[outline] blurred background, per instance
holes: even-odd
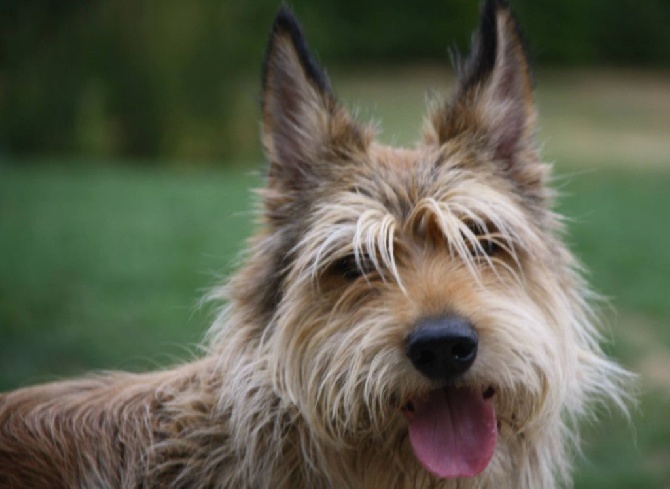
[[[235,258],[252,228],[250,188],[260,185],[263,160],[258,141],[260,67],[267,33],[280,2],[253,0],[0,0],[0,390],[82,373],[91,369],[148,369],[192,357],[209,322],[208,308],[198,308],[198,299],[235,267]],[[609,325],[607,350],[640,376],[639,399],[630,422],[616,413],[599,413],[604,422],[584,429],[586,459],[578,466],[577,488],[670,488],[670,243],[670,2],[666,0],[518,0],[511,2],[528,40],[534,65],[541,127],[538,138],[547,161],[555,162],[556,184],[562,195],[558,209],[570,216],[568,241],[589,270],[594,287],[608,299],[603,311]],[[466,52],[478,18],[476,0],[355,0],[291,1],[304,26],[310,45],[329,72],[336,92],[366,120],[379,120],[384,141],[409,145],[418,136],[427,93],[448,94],[454,79],[448,63],[450,48]]]

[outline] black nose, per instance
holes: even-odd
[[[473,326],[467,319],[457,315],[449,315],[444,317],[424,319],[418,323],[418,327],[408,336],[406,343],[406,354],[412,362],[415,367],[427,377],[433,380],[452,380],[468,370],[476,358],[478,346],[478,338]]]

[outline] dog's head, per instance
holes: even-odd
[[[262,230],[255,240],[255,250],[233,286],[233,300],[264,320],[256,333],[258,347],[266,353],[279,396],[296,407],[319,439],[344,446],[375,442],[375,450],[394,452],[410,446],[423,469],[441,478],[470,477],[500,469],[520,471],[538,459],[554,461],[534,469],[549,474],[562,469],[567,418],[581,414],[586,399],[604,393],[617,397],[618,388],[611,379],[617,368],[602,357],[584,296],[586,291],[572,258],[562,243],[560,219],[551,210],[552,193],[547,189],[549,166],[540,162],[534,141],[535,109],[527,59],[515,20],[503,0],[488,0],[482,8],[481,23],[469,59],[458,63],[458,85],[452,99],[429,110],[422,139],[413,149],[395,148],[377,143],[373,129],[356,121],[334,95],[328,79],[308,51],[301,29],[290,11],[282,9],[275,20],[263,68],[263,143],[269,163],[266,187],[262,189]]]

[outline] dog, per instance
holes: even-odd
[[[274,21],[262,68],[262,142],[268,163],[265,185],[259,192],[258,228],[240,270],[211,296],[223,305],[205,341],[204,355],[189,363],[149,374],[111,373],[21,389],[0,396],[0,486],[14,488],[172,487],[177,488],[550,488],[570,485],[574,453],[578,451],[578,423],[601,402],[626,409],[628,372],[604,356],[592,296],[576,261],[563,242],[563,220],[553,209],[550,165],[542,163],[534,137],[536,118],[530,70],[517,24],[505,0],[485,0],[469,58],[456,61],[459,82],[451,99],[430,106],[421,141],[413,148],[388,147],[376,141],[374,129],[355,120],[335,96],[327,77],[308,50],[301,28],[290,9],[282,6]]]

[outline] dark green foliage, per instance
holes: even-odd
[[[210,160],[216,158],[254,155],[255,139],[248,136],[258,114],[252,110],[259,94],[258,73],[267,34],[280,1],[191,0],[6,0],[0,3],[0,154],[73,153]],[[427,0],[411,2],[404,0],[294,0],[293,7],[304,26],[309,43],[326,65],[415,62],[447,62],[448,49],[457,46],[464,52],[478,21],[476,0]],[[666,0],[609,0],[566,0],[558,1],[516,0],[512,4],[530,41],[531,55],[541,64],[629,63],[663,66],[670,60],[670,3]]]
[[[580,0],[542,1],[520,0],[514,3],[522,26],[531,42],[537,60],[542,63],[579,64],[628,64],[636,66],[649,65],[666,65],[670,59],[670,31],[666,28],[670,20],[670,3],[665,0],[647,0],[640,2],[633,0]]]
[[[270,20],[274,9],[259,10],[240,2],[185,2],[177,0],[145,1],[125,0],[66,3],[67,7],[60,7],[58,2],[28,1],[5,6],[0,31],[3,61],[0,71],[0,149],[22,154],[38,152],[104,154],[185,157],[204,159],[231,154],[236,144],[233,123],[237,116],[241,81],[251,65],[258,64],[265,33],[253,28],[251,18]]]

